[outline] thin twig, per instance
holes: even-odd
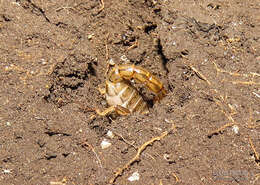
[[[217,134],[222,131],[229,127],[233,126],[235,123],[233,122],[229,123],[228,123],[221,127],[217,129],[209,134],[208,133],[208,137],[211,137],[215,134]]]
[[[134,42],[134,44],[127,48],[127,52],[128,51],[139,46],[137,45],[139,44],[137,40]]]
[[[254,153],[256,163],[257,161],[258,163],[260,159],[259,156],[258,152],[257,152],[255,147],[253,143],[251,138],[249,136],[249,142],[252,149]]]
[[[179,182],[179,179],[175,173],[172,173],[172,174],[175,178],[176,182]]]
[[[105,5],[104,4],[104,0],[100,0],[101,2],[101,7],[98,11],[99,13],[104,9]]]
[[[95,155],[98,161],[99,166],[102,168],[103,168],[101,161],[94,148],[94,147],[85,141],[85,142],[81,144],[82,147],[86,149],[86,147],[89,147]]]
[[[175,126],[173,125],[170,131],[166,131],[162,133],[162,135],[155,137],[141,145],[138,149],[137,154],[121,168],[119,168],[116,172],[114,176],[109,182],[111,184],[113,184],[118,177],[122,175],[122,173],[134,163],[140,159],[140,157],[141,153],[145,150],[147,146],[152,144],[156,141],[158,141],[165,137],[166,136],[174,129],[175,129]]]
[[[194,67],[191,65],[188,66],[196,73],[196,74],[199,78],[207,82],[209,86],[210,85],[211,85],[210,81],[208,80],[207,79],[205,76]]]

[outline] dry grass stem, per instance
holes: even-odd
[[[251,106],[249,109],[249,123],[247,125],[248,128],[252,129],[256,128],[260,126],[260,123],[259,125],[255,125],[254,122],[255,120],[253,118],[253,112]]]
[[[180,181],[176,174],[174,173],[172,173],[173,177],[175,178],[176,182],[179,182]]]
[[[240,73],[227,71],[218,67],[216,63],[212,61],[212,62],[214,65],[217,72],[226,73],[232,76],[237,76],[250,77],[250,76],[254,78],[254,76],[260,76],[260,74],[253,72],[251,72],[247,74],[242,74]]]
[[[169,130],[171,131],[166,131],[162,133],[162,135],[155,137],[141,145],[138,149],[137,154],[130,160],[121,168],[118,169],[115,173],[114,177],[110,179],[109,183],[112,184],[113,184],[118,177],[122,175],[122,173],[134,163],[140,159],[140,157],[141,153],[145,150],[147,146],[152,145],[155,141],[159,141],[166,136],[173,130],[175,129],[175,128],[174,124],[171,129]]]
[[[259,83],[252,81],[227,81],[230,82],[233,84],[238,85],[236,84],[250,85],[260,85],[260,83]]]
[[[211,86],[211,83],[204,75],[191,65],[188,66],[196,73],[196,74],[199,78],[207,82],[209,86],[210,84]]]
[[[228,123],[221,127],[217,129],[209,134],[208,133],[208,137],[211,137],[215,134],[219,134],[217,133],[221,132],[227,128],[232,126],[236,124],[233,122],[230,123]]]
[[[138,147],[134,145],[135,141],[131,142],[127,140],[120,134],[113,131],[114,134],[120,138],[127,144],[130,146],[131,146],[136,150],[138,150]],[[151,155],[147,153],[148,154],[144,154],[146,155],[152,159],[155,160],[153,156],[152,158],[152,155]]]
[[[81,144],[82,147],[86,149],[88,147],[91,149],[97,159],[98,163],[101,169],[102,168],[103,168],[101,161],[94,148],[94,147],[85,141],[85,142]]]
[[[134,44],[127,48],[127,52],[128,51],[137,47],[138,47],[138,43],[139,44],[137,40],[134,42]]]
[[[104,4],[104,0],[100,0],[101,6],[101,8],[97,11],[100,12],[104,9],[105,5]]]
[[[249,142],[252,149],[254,153],[256,163],[257,161],[257,164],[260,160],[259,153],[257,152],[255,147],[253,143],[251,138],[249,136]]]
[[[236,85],[238,84],[247,85],[260,85],[260,83],[258,82],[254,82],[253,80],[255,76],[258,77],[260,77],[260,74],[253,72],[251,72],[247,74],[239,74],[241,73],[227,71],[220,68],[219,68],[215,62],[213,62],[214,65],[217,72],[226,73],[232,76],[240,76],[249,78],[250,76],[251,80],[249,81],[228,81],[224,80],[221,82],[229,82]]]
[[[67,178],[65,177],[60,181],[52,181],[51,180],[50,185],[66,185],[67,183]]]

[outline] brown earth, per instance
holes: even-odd
[[[0,7],[0,151],[0,184],[110,184],[151,184],[260,184],[260,133],[260,40],[260,2],[247,0],[203,1],[143,0],[71,0],[49,1],[25,0],[0,0]],[[167,96],[159,103],[153,105],[148,115],[110,116],[100,117],[93,110],[98,108],[102,110],[108,107],[104,98],[97,89],[105,84],[107,61],[112,59],[117,64],[131,63],[143,67],[160,78],[168,92]],[[136,171],[141,175],[139,180],[131,182],[127,179]],[[105,138],[113,145],[103,150],[100,145]],[[139,91],[150,99],[154,96],[146,91],[142,86],[138,86]],[[116,135],[112,138],[106,135],[110,130]],[[140,157],[135,158],[139,147]]]

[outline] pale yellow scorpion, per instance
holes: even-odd
[[[101,92],[105,94],[107,103],[110,107],[102,111],[97,109],[96,112],[100,115],[104,116],[115,112],[120,115],[127,115],[131,113],[137,112],[138,113],[145,114],[149,112],[147,103],[140,94],[134,86],[129,82],[133,79],[136,82],[142,83],[143,84],[156,95],[154,99],[154,102],[162,99],[166,94],[166,91],[163,85],[159,79],[153,75],[147,70],[139,66],[131,65],[123,64],[125,65],[114,65],[109,72],[107,76],[105,87]]]

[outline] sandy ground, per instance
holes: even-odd
[[[23,0],[0,0],[0,184],[87,184],[91,185],[116,184],[147,184],[151,185],[184,184],[260,184],[260,67],[260,5],[258,1],[243,0],[206,1],[140,0],[71,0],[49,1]],[[150,106],[150,112],[146,115],[132,114],[128,116],[97,116],[94,110],[99,109],[103,110],[108,107],[104,96],[98,91],[98,87],[104,87],[108,60],[113,60],[117,65],[132,64],[145,68],[161,80],[168,92],[166,97],[159,103]],[[132,83],[149,102],[155,96],[142,85]],[[103,150],[100,143],[104,140],[112,144]],[[139,174],[139,179],[130,180],[133,174]],[[112,132],[114,137],[106,134]]]

